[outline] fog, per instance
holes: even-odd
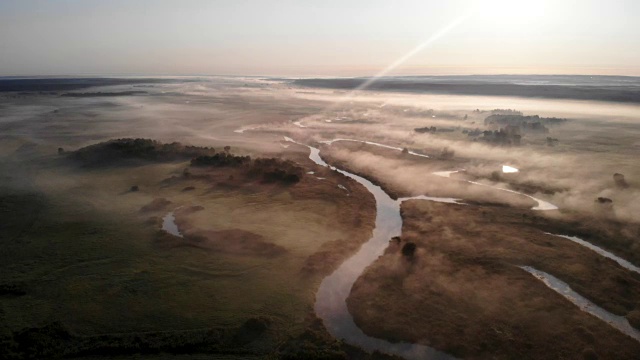
[[[558,205],[562,209],[615,218],[624,221],[636,221],[640,208],[640,194],[637,183],[640,173],[634,158],[640,151],[639,106],[615,103],[494,97],[429,95],[365,92],[353,94],[346,103],[344,93],[325,90],[301,91],[287,82],[254,78],[189,78],[182,81],[173,78],[171,83],[108,86],[72,91],[68,93],[88,93],[78,97],[64,97],[53,95],[4,93],[0,99],[3,114],[0,121],[3,144],[0,148],[3,155],[13,154],[26,144],[36,144],[40,154],[52,153],[58,146],[70,150],[112,138],[142,137],[171,142],[219,147],[230,145],[247,154],[278,154],[284,150],[280,143],[283,134],[311,144],[335,138],[353,138],[402,147],[431,156],[432,160],[392,155],[338,143],[322,147],[322,151],[360,172],[369,173],[404,193],[459,197],[472,200],[495,201],[526,206],[530,201],[523,197],[462,182],[445,181],[429,174],[434,171],[465,169],[469,175],[484,183],[506,187],[510,183],[531,185],[530,193]],[[484,129],[484,119],[491,109],[514,109],[525,114],[568,118],[567,122],[550,128],[550,134],[526,135],[522,146],[503,147],[475,141],[460,133],[461,129]],[[99,92],[116,92],[130,90],[144,91],[140,96],[91,96]],[[623,173],[632,187],[618,190],[612,178],[614,173]],[[604,213],[593,201],[598,197],[612,198],[614,207]],[[518,173],[491,177],[504,163],[520,169]],[[445,133],[416,133],[414,128],[431,126],[452,131]],[[444,147],[454,152],[454,158],[448,163],[437,158]],[[545,136],[559,138],[559,144],[553,147],[545,146]]]

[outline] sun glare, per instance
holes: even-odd
[[[496,21],[507,22],[516,22],[520,24],[540,21],[544,18],[548,11],[549,7],[546,1],[520,1],[498,0],[490,0],[483,3],[476,8],[477,14],[484,18]]]

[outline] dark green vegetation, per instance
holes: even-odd
[[[85,166],[96,166],[112,164],[123,165],[123,160],[139,160],[163,162],[168,161],[184,160],[196,157],[205,156],[209,154],[215,154],[215,149],[207,147],[186,146],[176,142],[168,144],[149,139],[142,139],[123,138],[108,141],[85,147],[74,152],[71,156],[72,159],[77,161]]]
[[[332,339],[324,330],[320,320],[314,320],[307,330],[299,336],[286,339],[274,350],[268,353],[260,349],[256,349],[254,342],[258,342],[269,331],[270,323],[269,318],[257,317],[248,320],[239,328],[211,328],[187,330],[112,334],[85,336],[72,333],[61,322],[54,322],[40,327],[26,328],[0,339],[0,355],[4,359],[82,358],[111,358],[121,356],[133,356],[137,358],[152,355],[164,355],[168,356],[201,354],[210,356],[218,354],[231,359],[261,358],[266,359],[292,359],[331,360],[335,359],[392,360],[398,358],[378,353],[368,354],[357,348]]]
[[[484,121],[485,125],[495,124],[504,126],[507,125],[518,126],[525,129],[540,130],[544,129],[544,125],[556,125],[567,121],[566,119],[551,117],[541,117],[537,115],[529,116],[525,116],[521,114],[504,114],[496,113],[500,110],[494,110],[492,115],[488,116]]]
[[[204,166],[227,167],[238,167],[251,161],[250,157],[246,156],[234,156],[230,154],[224,153],[219,153],[214,155],[210,156],[205,155],[196,157],[191,160],[191,166]]]
[[[187,146],[176,142],[168,144],[149,139],[138,139],[124,138],[104,142],[82,148],[70,154],[70,158],[85,166],[126,165],[140,165],[140,161],[157,162],[167,162],[191,159],[190,163],[191,167],[223,167],[242,168],[246,176],[253,178],[258,178],[267,183],[280,183],[291,184],[299,182],[304,173],[302,168],[290,160],[285,160],[274,158],[258,158],[252,160],[250,156],[234,155],[230,153],[230,147],[226,147],[224,152],[216,152],[214,148],[208,147]],[[140,190],[134,185],[130,191]],[[188,176],[189,172],[185,172],[183,176]]]
[[[276,183],[293,184],[299,182],[304,173],[303,169],[294,162],[290,160],[285,160],[274,158],[258,158],[253,160],[248,156],[235,156],[226,152],[224,153],[218,153],[212,156],[199,156],[191,160],[191,166],[196,167],[203,167],[207,166],[216,167],[225,167],[240,168],[244,169],[243,175],[250,178],[260,178],[265,183]]]
[[[138,78],[130,78],[126,79],[122,78],[53,78],[49,79],[43,78],[2,78],[0,81],[0,92],[50,92],[74,90],[100,86],[130,85],[137,84],[159,84],[176,82],[174,80],[166,79]]]

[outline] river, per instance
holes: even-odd
[[[376,351],[399,356],[408,359],[454,359],[453,356],[424,345],[404,342],[394,343],[366,335],[355,323],[347,307],[346,301],[355,282],[367,267],[383,254],[391,238],[402,235],[402,219],[400,213],[400,206],[403,201],[416,199],[462,205],[461,199],[424,196],[406,197],[394,200],[379,186],[364,178],[328,164],[321,158],[319,149],[285,137],[284,140],[309,148],[310,152],[309,158],[318,165],[332,169],[354,180],[365,187],[374,196],[376,203],[376,212],[375,227],[371,238],[361,246],[357,253],[345,261],[330,275],[323,279],[316,295],[314,310],[332,336],[370,352]],[[551,275],[527,266],[519,267],[544,282],[549,288],[559,293],[584,311],[606,322],[611,326],[639,341],[640,332],[630,326],[626,319],[609,313],[575,292],[566,284]],[[562,236],[567,239],[574,241],[616,261],[623,266],[633,271],[637,269],[630,264],[601,249],[574,237]],[[176,236],[183,237],[175,223],[174,212],[169,212],[163,219],[163,230]],[[538,203],[532,210],[557,210],[555,205],[509,189],[497,188],[502,190],[528,196]],[[433,173],[439,176],[448,177],[456,171]],[[401,150],[384,144],[370,143],[380,146]],[[336,141],[358,141],[349,139],[337,139]],[[492,187],[484,184],[468,181],[474,184]]]

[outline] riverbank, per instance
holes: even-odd
[[[349,309],[359,327],[368,335],[395,341],[407,341],[427,344],[459,357],[488,358],[513,358],[578,357],[594,353],[603,358],[633,359],[640,350],[639,343],[576,307],[517,266],[529,265],[554,275],[566,282],[577,292],[613,313],[632,316],[640,303],[640,277],[612,261],[570,241],[544,234],[533,227],[526,212],[496,207],[464,206],[412,200],[402,205],[403,222],[402,243],[392,242],[383,256],[370,266],[355,284],[348,301]],[[400,253],[403,243],[412,242],[418,246],[414,257],[408,258]],[[407,327],[408,320],[421,326]]]

